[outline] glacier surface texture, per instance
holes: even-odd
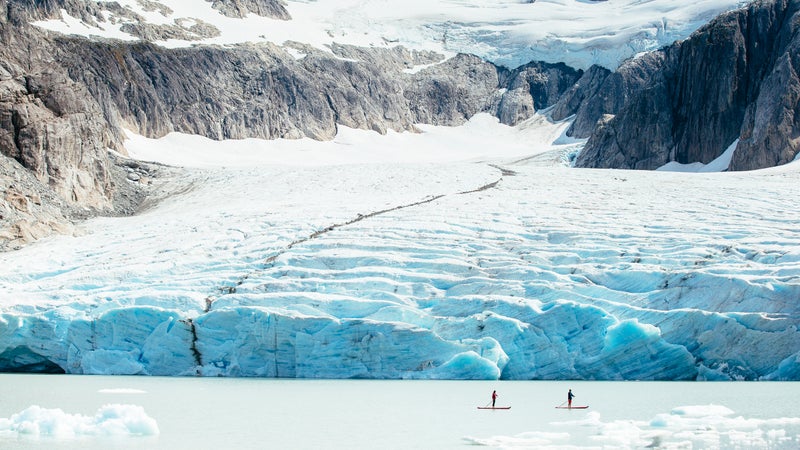
[[[264,166],[186,169],[185,191],[132,218],[94,218],[82,226],[82,235],[55,237],[0,256],[0,370],[73,373],[334,378],[516,379],[800,379],[800,339],[797,300],[800,296],[800,230],[793,191],[800,180],[797,162],[777,169],[735,173],[698,173],[580,170],[553,163],[549,152],[536,158],[442,162]],[[413,148],[424,152],[423,136],[403,134],[386,154]],[[361,132],[389,145],[393,137]]]

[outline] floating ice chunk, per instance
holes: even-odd
[[[696,417],[719,416],[729,416],[734,414],[734,412],[728,408],[720,405],[696,405],[692,406],[685,406],[673,408],[670,414],[686,417]]]
[[[535,432],[527,432],[513,437],[501,436],[497,436],[489,438],[464,437],[463,440],[468,445],[484,446],[498,448],[535,448],[553,445],[561,441],[568,441],[571,436],[567,433]]]
[[[109,394],[144,394],[148,392],[138,389],[132,388],[106,388],[98,390],[98,393]]]
[[[692,405],[673,408],[670,413],[658,414],[649,421],[624,419],[604,421],[598,412],[591,412],[575,420],[548,423],[547,430],[533,430],[513,436],[494,436],[489,438],[465,437],[465,441],[473,444],[507,448],[594,448],[598,447],[629,448],[737,448],[760,449],[796,449],[800,438],[800,417],[789,417],[770,419],[747,418],[735,415],[734,411],[719,405]]]
[[[69,414],[58,408],[53,409],[43,408],[37,405],[33,405],[18,413],[14,414],[9,418],[0,418],[0,433],[37,436],[46,436],[60,438],[72,438],[82,436],[150,436],[159,434],[159,429],[156,421],[147,415],[142,407],[137,405],[115,404],[109,404],[101,407],[94,416],[87,416],[79,414]]]

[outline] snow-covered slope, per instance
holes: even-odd
[[[231,145],[175,135],[156,142],[133,136],[128,145],[135,156],[204,167],[187,171],[188,190],[135,217],[91,219],[82,236],[53,238],[0,257],[0,361],[12,366],[82,373],[307,377],[443,378],[729,379],[800,378],[800,234],[794,196],[786,195],[800,182],[797,164],[753,173],[638,172],[570,169],[560,159],[574,147],[560,136],[565,124],[534,124],[540,117],[513,129],[481,116],[461,128],[426,128],[424,134],[379,134],[346,129],[332,144],[309,141],[251,141],[246,160]],[[192,147],[193,158],[172,151]],[[447,159],[431,150],[450,148]],[[539,153],[529,151],[532,140],[540,145]],[[321,153],[328,159],[323,163],[311,163]]]
[[[370,47],[387,47],[403,45],[413,49],[435,50],[447,54],[458,52],[475,54],[498,64],[513,68],[534,60],[556,63],[563,62],[576,68],[586,68],[594,63],[613,69],[622,61],[640,52],[652,50],[682,39],[720,13],[747,3],[741,0],[701,0],[690,2],[667,0],[538,0],[534,2],[521,0],[454,0],[389,2],[384,0],[290,0],[285,3],[292,20],[285,21],[251,15],[243,19],[224,16],[211,7],[211,2],[184,0],[161,0],[153,1],[119,0],[121,4],[151,24],[174,26],[187,31],[193,40],[175,38],[160,40],[161,45],[173,47],[198,43],[223,45],[245,42],[272,42],[280,45],[288,41],[304,42],[323,48],[333,42]],[[62,19],[37,22],[41,27],[70,34],[127,39],[137,39],[122,27],[134,20],[108,12],[106,22],[87,24],[65,13]],[[199,34],[192,27],[198,24],[211,25],[218,31],[210,35]],[[159,3],[167,8],[154,8]]]

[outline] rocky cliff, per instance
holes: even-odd
[[[800,149],[800,96],[800,83],[797,72],[800,62],[800,2],[793,0],[766,0],[753,3],[745,8],[722,15],[687,39],[648,56],[630,61],[613,74],[607,76],[599,88],[585,95],[589,98],[580,106],[572,132],[578,136],[591,136],[577,161],[577,166],[633,169],[653,169],[671,161],[709,163],[739,139],[729,170],[750,170],[784,164],[793,160]],[[585,125],[599,119],[593,130]]]

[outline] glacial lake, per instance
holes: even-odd
[[[0,448],[19,449],[392,449],[460,449],[477,446],[492,448],[562,448],[570,446],[601,448],[734,448],[800,449],[800,382],[603,382],[581,381],[420,381],[253,379],[0,374]],[[135,436],[118,427],[103,405],[134,405],[112,409],[111,416],[122,409],[133,423],[140,419],[156,428],[134,426]],[[568,388],[577,394],[573,404],[590,406],[583,410],[555,409],[565,401]],[[498,406],[512,406],[507,410],[478,410],[489,403],[492,390],[498,390]]]

